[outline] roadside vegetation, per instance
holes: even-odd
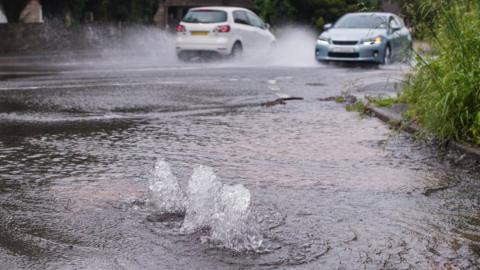
[[[406,19],[409,25],[412,26],[413,34],[417,40],[422,40],[427,41],[435,36],[436,26],[438,22],[437,18],[443,15],[445,7],[449,6],[457,2],[457,0],[397,0],[401,5],[403,9],[403,13],[408,17]]]
[[[417,55],[417,65],[413,73],[410,77],[401,99],[411,105],[407,115],[442,140],[468,141],[480,145],[480,22],[480,3],[476,0],[429,0],[417,5],[424,13],[415,14],[415,20],[419,21],[424,20],[426,27],[421,34],[428,39],[435,52],[434,56]]]
[[[360,100],[352,104],[350,104],[346,106],[346,110],[349,112],[357,112],[363,114],[366,112],[366,106],[363,100]]]
[[[385,98],[380,96],[380,97],[367,96],[366,99],[369,103],[373,104],[378,107],[389,107],[397,103],[399,103],[399,99],[396,97],[387,97]]]

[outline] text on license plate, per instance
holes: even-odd
[[[353,53],[355,52],[355,48],[351,47],[334,47],[333,50],[333,52],[344,53]]]
[[[191,34],[193,36],[208,36],[209,32],[207,31],[192,31]]]

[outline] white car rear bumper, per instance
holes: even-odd
[[[228,38],[224,37],[177,37],[176,44],[176,49],[177,53],[184,51],[211,51],[216,52],[222,55],[227,55],[231,53],[232,45]]]

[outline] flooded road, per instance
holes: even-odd
[[[480,265],[480,186],[478,164],[455,154],[448,154],[411,136],[391,130],[379,120],[347,112],[342,104],[317,100],[342,93],[357,95],[395,94],[395,85],[409,69],[402,65],[377,68],[314,65],[303,67],[267,66],[259,67],[221,63],[213,63],[144,67],[60,68],[49,71],[13,69],[0,72],[0,264],[2,269],[383,269],[478,269]],[[206,232],[185,233],[179,230],[183,219],[164,222],[152,219],[153,211],[147,204],[152,171],[158,160],[166,160],[184,190],[197,165],[209,166],[221,182],[227,185],[242,184],[251,192],[251,210],[257,220],[263,239],[261,251],[235,252],[203,240]],[[264,107],[259,104],[286,96],[304,97],[283,105]]]

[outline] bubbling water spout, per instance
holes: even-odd
[[[179,184],[177,179],[172,172],[169,164],[163,160],[159,160],[155,165],[153,172],[153,176],[150,180],[149,187],[149,194],[147,202],[150,207],[154,209],[157,213],[162,214],[170,213],[181,214],[185,213],[185,202],[186,200],[185,195]]]
[[[150,183],[149,205],[159,214],[164,216],[170,213],[182,213],[186,214],[180,231],[187,233],[193,233],[200,230],[208,231],[209,235],[201,238],[206,242],[237,251],[258,251],[262,247],[263,239],[255,216],[251,212],[251,195],[249,190],[242,185],[226,185],[220,182],[211,167],[201,166],[196,167],[189,181],[186,197],[168,164],[162,160],[155,165],[154,176]]]
[[[223,184],[219,181],[211,168],[203,166],[200,166],[195,169],[188,186],[188,200],[185,219],[183,226],[183,230],[190,231],[205,228],[209,228],[211,232],[210,236],[205,240],[210,240],[211,242],[218,243],[227,248],[239,251],[252,250],[258,250],[262,245],[262,237],[254,216],[250,211],[251,195],[249,190],[242,185],[236,185],[232,186]]]
[[[258,250],[262,245],[263,240],[257,223],[250,211],[250,205],[251,195],[249,190],[242,185],[233,185],[235,186],[224,185],[220,194],[216,199],[216,209],[213,221],[211,236],[212,239],[221,241],[224,246],[231,249],[244,250]]]
[[[186,214],[183,229],[186,231],[194,231],[194,230],[206,227],[210,228],[212,225],[212,218],[215,214],[216,210],[216,202],[215,197],[221,192],[222,184],[218,181],[216,176],[211,168],[202,166],[195,168],[188,185],[188,190],[187,194],[188,198],[186,209]]]

